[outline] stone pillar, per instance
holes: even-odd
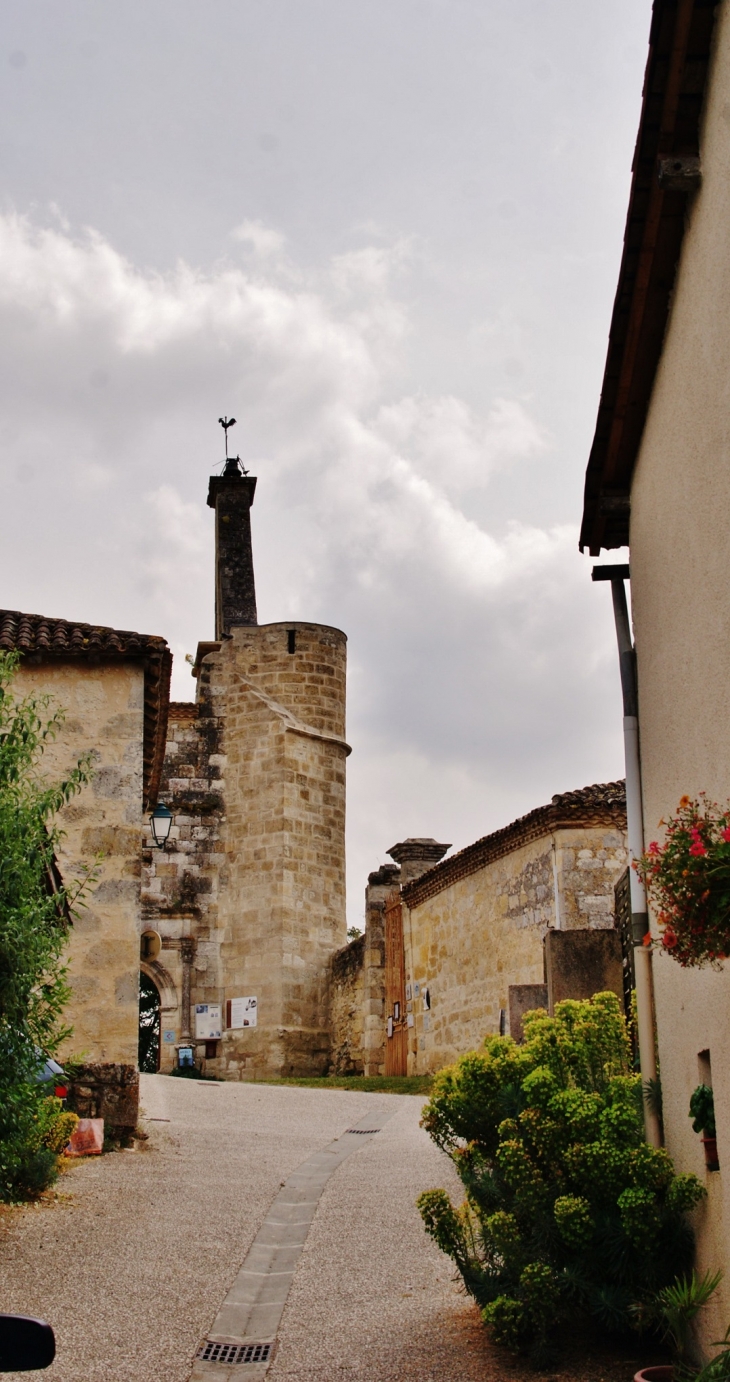
[[[431,837],[410,837],[390,848],[386,853],[400,865],[400,886],[412,882],[437,865],[451,847],[450,843],[440,843]],[[417,1073],[418,1054],[417,1039],[413,1016],[414,1010],[413,999],[408,997],[413,976],[413,963],[411,927],[408,907],[404,904],[402,910],[403,938],[405,965],[406,995],[406,1021],[411,1023],[408,1032],[408,1074]],[[384,1044],[386,1039],[387,1014],[384,1009],[382,1025]]]
[[[516,1042],[521,1044],[524,1038],[523,1023],[524,1015],[530,1011],[548,1008],[548,989],[547,984],[536,984],[520,984],[508,986],[508,1003],[509,1033]]]
[[[215,636],[217,641],[229,635],[234,626],[257,625],[257,615],[251,533],[250,514],[256,486],[256,478],[242,475],[236,460],[229,460],[223,475],[210,477],[207,504],[215,510],[216,520],[215,541],[216,545]]]
[[[548,930],[545,937],[545,961],[548,1010],[552,1016],[557,1003],[566,999],[584,999],[592,997],[596,993],[610,990],[617,994],[623,1006],[623,970],[620,935],[616,930],[584,928],[566,931]]]
[[[368,876],[365,898],[364,993],[363,1070],[365,1075],[377,1075],[385,1073],[385,928],[384,910],[386,897],[399,885],[401,870],[396,864],[386,864]]]
[[[436,865],[444,856],[452,845],[439,843],[434,838],[410,837],[385,852],[401,866],[399,881],[401,885],[411,882]]]
[[[181,1044],[189,1044],[193,1039],[194,1034],[191,1029],[191,972],[197,946],[196,938],[192,937],[183,937],[180,942],[180,951],[182,962],[181,1034],[180,1036]]]

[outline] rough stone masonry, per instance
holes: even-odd
[[[230,460],[223,475],[211,477],[208,500],[216,515],[216,642],[200,643],[193,671],[197,681],[196,704],[171,704],[161,795],[175,817],[166,851],[146,851],[143,901],[146,923],[163,937],[160,956],[142,966],[162,995],[161,1070],[172,1068],[179,1047],[189,1042],[208,1073],[232,1079],[325,1073],[329,1063],[328,968],[330,957],[345,942],[345,767],[346,637],[340,630],[312,623],[257,624],[250,518],[256,482]],[[198,1007],[221,1007],[220,1037],[203,1038]],[[247,1020],[241,1018],[242,999],[249,999]]]

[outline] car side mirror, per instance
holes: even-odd
[[[55,1341],[53,1329],[44,1321],[30,1317],[0,1313],[0,1373],[22,1372],[48,1368],[53,1361],[55,1356]]]

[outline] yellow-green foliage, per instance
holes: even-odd
[[[706,1192],[695,1176],[676,1176],[668,1153],[649,1147],[644,1140],[639,1077],[631,1073],[628,1032],[616,995],[603,992],[592,999],[559,1003],[553,1018],[540,1010],[524,1019],[525,1042],[519,1047],[508,1037],[488,1037],[482,1051],[471,1053],[438,1075],[422,1121],[436,1142],[452,1157],[467,1192],[465,1209],[456,1212],[444,1191],[430,1191],[418,1201],[427,1230],[454,1260],[496,1338],[513,1346],[541,1346],[561,1311],[583,1309],[609,1326],[625,1326],[637,1301],[673,1281],[692,1259],[692,1236],[684,1216]]]
[[[78,1123],[78,1116],[71,1112],[59,1111],[52,1120],[43,1137],[43,1145],[57,1155],[62,1155]]]

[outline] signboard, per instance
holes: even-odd
[[[211,1040],[218,1039],[222,1036],[221,1021],[221,1004],[198,1004],[195,1008],[195,1032],[196,1040]]]
[[[176,1033],[175,1029],[166,1029],[163,1033],[163,1044],[170,1044],[174,1045],[176,1040]]]
[[[232,1029],[239,1029],[257,1026],[257,999],[254,995],[227,1000],[227,1028]]]
[[[181,1067],[194,1067],[194,1052],[192,1046],[180,1046],[178,1049],[178,1065]]]

